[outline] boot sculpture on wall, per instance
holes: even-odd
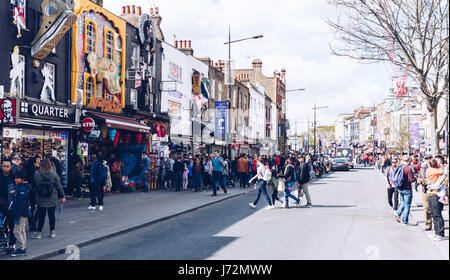
[[[32,45],[31,53],[33,57],[41,60],[48,56],[49,53],[54,49],[65,34],[72,26],[77,21],[77,17],[71,9],[73,8],[73,4],[67,4],[60,0],[44,0],[41,5],[43,16],[43,18],[39,33],[33,41],[31,45]]]

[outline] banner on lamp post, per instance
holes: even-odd
[[[225,73],[224,81],[225,85],[228,85],[233,86],[234,84],[233,65],[233,61],[226,61],[226,62],[224,66],[224,75]]]
[[[227,113],[228,105],[227,101],[217,101],[219,102],[215,102],[215,136],[220,137],[225,137],[226,135],[226,129]]]

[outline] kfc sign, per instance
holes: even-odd
[[[0,124],[17,124],[17,120],[16,116],[17,116],[16,112],[17,108],[17,104],[16,100],[12,99],[0,99]]]
[[[82,122],[82,128],[86,133],[90,133],[95,127],[95,121],[91,118],[85,118]]]

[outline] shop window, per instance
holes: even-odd
[[[137,95],[138,93],[136,89],[131,89],[130,92],[130,102],[131,106],[135,109],[137,109]]]
[[[88,105],[91,101],[96,95],[96,89],[93,77],[88,73],[84,73],[84,95],[85,105]]]
[[[96,52],[97,31],[96,23],[92,20],[86,17],[85,22],[85,46],[85,51],[90,52]]]

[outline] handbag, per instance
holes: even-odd
[[[283,179],[279,179],[278,182],[278,192],[284,192],[285,190],[285,183]]]

